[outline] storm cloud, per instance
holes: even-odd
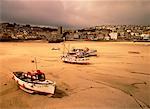
[[[108,24],[139,24],[146,25],[150,24],[150,0],[0,0],[1,2],[0,7],[1,11],[1,22],[14,22],[26,24],[42,25],[53,26],[57,26],[61,25],[67,27],[79,27],[90,26]]]

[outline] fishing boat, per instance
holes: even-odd
[[[38,93],[47,94],[51,94],[53,95],[55,91],[55,82],[49,81],[51,80],[46,80],[45,78],[45,74],[39,70],[35,70],[35,71],[24,73],[26,72],[17,71],[19,72],[13,72],[13,78],[17,83],[21,89],[29,93]]]
[[[88,60],[90,59],[84,58],[80,58],[75,56],[67,55],[66,56],[62,56],[61,58],[63,62],[67,63],[76,64],[90,64]]]
[[[97,56],[97,50],[93,50],[88,48],[82,49],[80,49],[76,48],[75,50],[75,48],[73,49],[68,53],[71,54],[76,55],[80,57],[84,57]]]
[[[87,52],[86,50],[86,55],[89,56],[97,56],[97,50],[88,50]]]
[[[85,57],[80,53],[82,52],[78,52],[81,54],[76,54],[78,53],[73,51],[69,52],[69,49],[70,47],[67,48],[65,45],[65,43],[63,43],[63,47],[64,45],[63,50],[63,56],[61,56],[61,60],[66,63],[75,64],[85,64],[83,65],[88,64],[90,64],[89,59]],[[64,50],[65,51],[66,48],[68,52],[65,54]]]

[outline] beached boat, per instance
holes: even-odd
[[[60,50],[60,48],[55,48],[57,47],[50,49],[52,50]]]
[[[21,89],[29,93],[40,93],[47,94],[51,94],[53,95],[55,91],[55,82],[53,82],[49,80],[45,80],[45,74],[39,70],[36,70],[32,72],[26,72],[28,73],[22,72],[13,72],[13,78],[17,83]]]
[[[86,52],[87,56],[97,56],[97,50],[89,50],[87,51]]]
[[[79,57],[84,57],[97,56],[97,50],[93,50],[88,48],[82,49],[76,49],[78,48],[74,49],[76,48],[72,49],[68,54],[75,55]]]
[[[61,58],[63,62],[67,63],[76,64],[90,64],[88,60],[90,59],[84,58],[79,58],[75,56],[67,55],[66,56],[62,56]]]

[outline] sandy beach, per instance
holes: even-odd
[[[43,42],[35,42],[8,42],[0,43],[0,105],[0,109],[150,109],[150,43],[144,43],[122,42],[101,42],[71,41],[65,42],[66,47],[82,48],[87,47],[98,50],[98,57],[90,57],[91,65],[79,65],[63,63],[60,58],[62,54],[63,50],[63,44],[61,43],[54,44]],[[38,68],[39,69],[46,73],[46,78],[56,82],[57,88],[56,93],[61,96],[50,97],[43,95],[33,94],[35,95],[29,94],[19,89],[16,83],[12,78],[12,71],[22,71],[27,72],[35,69],[35,64],[31,62],[35,56],[37,60]],[[58,47],[61,50],[50,50],[54,47]]]

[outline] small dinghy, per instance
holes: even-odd
[[[50,50],[60,50],[60,48],[53,48]]]
[[[74,56],[68,55],[64,56],[61,57],[61,58],[63,62],[67,63],[76,64],[90,64],[88,60],[90,59],[84,58],[79,58]]]
[[[32,72],[26,72],[28,73],[22,72],[13,72],[13,78],[17,83],[21,89],[29,93],[38,93],[47,94],[51,94],[53,95],[55,91],[55,82],[49,81],[51,80],[46,80],[45,78],[45,74],[39,70],[36,70]]]

